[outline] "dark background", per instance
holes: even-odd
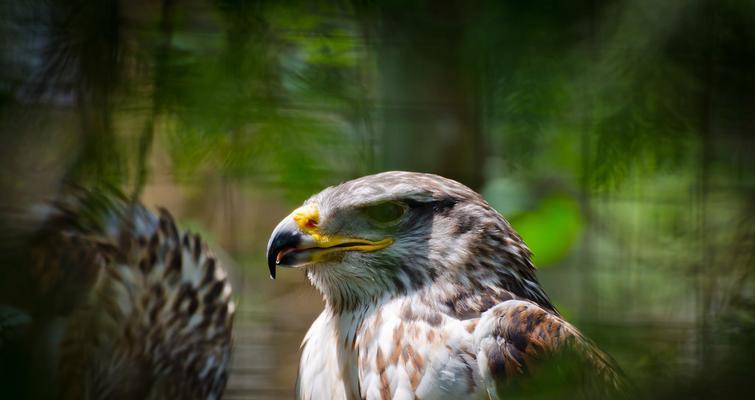
[[[368,173],[397,169],[433,172],[454,178],[479,191],[510,220],[534,252],[541,280],[562,313],[615,357],[647,398],[746,398],[755,372],[755,35],[755,2],[730,0],[492,1],[362,1],[308,2],[51,0],[5,1],[0,1],[0,197],[3,240],[11,240],[23,223],[13,220],[14,211],[56,195],[62,182],[117,186],[152,206],[167,206],[183,225],[208,237],[233,274],[238,310],[234,366],[226,398],[280,398],[292,395],[300,340],[322,305],[299,271],[281,271],[277,281],[268,280],[263,252],[268,237],[276,222],[307,197],[327,186]]]

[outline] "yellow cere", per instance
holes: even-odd
[[[316,206],[312,204],[305,205],[297,209],[293,212],[293,218],[301,231],[311,236],[317,244],[323,247],[327,247],[328,242],[330,241],[328,237],[321,234],[318,229],[319,219],[319,212]]]
[[[293,218],[294,220],[302,231],[311,235],[314,232],[316,232],[316,228],[319,221],[319,211],[315,205],[309,204],[310,205],[305,205],[297,209],[293,212]]]

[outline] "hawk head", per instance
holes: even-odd
[[[529,251],[507,222],[480,195],[458,182],[431,174],[404,172],[386,172],[349,181],[316,194],[280,222],[272,234],[267,247],[267,259],[271,277],[275,278],[276,266],[305,268],[310,281],[322,292],[328,305],[337,312],[383,299],[420,291],[440,302],[444,302],[458,313],[476,310],[473,304],[482,301],[477,293],[507,293],[551,306],[535,279]],[[500,295],[489,302],[500,301]]]

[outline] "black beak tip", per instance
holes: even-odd
[[[278,253],[283,249],[290,247],[295,247],[301,242],[301,235],[298,231],[292,219],[289,218],[283,221],[277,226],[272,235],[267,247],[267,262],[271,279],[275,279],[276,275],[276,270],[278,263]],[[280,260],[285,264],[286,260]]]
[[[269,270],[270,277],[273,281],[276,277],[276,251],[269,251],[267,255],[267,262]]]

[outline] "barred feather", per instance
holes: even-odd
[[[171,215],[163,209],[156,216],[141,205],[112,194],[80,190],[44,210],[47,222],[37,238],[35,266],[42,292],[64,300],[59,307],[67,322],[61,345],[56,382],[63,399],[160,399],[171,398],[194,399],[216,399],[221,397],[226,382],[231,348],[231,332],[234,308],[228,276],[197,235],[179,231]]]

